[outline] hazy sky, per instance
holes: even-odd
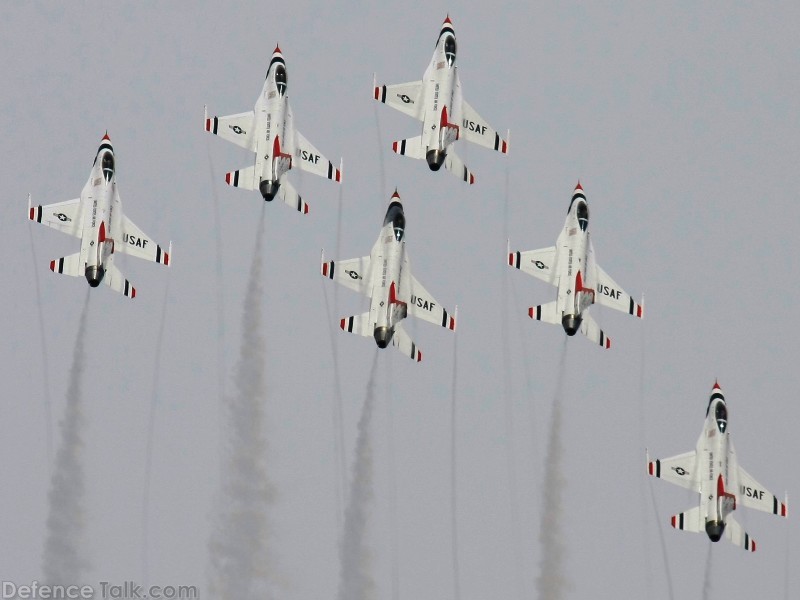
[[[284,52],[296,127],[333,162],[344,156],[344,185],[292,171],[290,178],[312,209],[305,218],[276,201],[266,207],[263,296],[269,476],[277,494],[269,519],[275,581],[284,599],[333,598],[339,586],[340,472],[335,453],[335,383],[330,330],[341,317],[365,311],[367,302],[319,275],[320,248],[333,260],[368,254],[395,186],[405,206],[408,254],[416,277],[449,310],[459,305],[456,432],[459,558],[461,598],[532,598],[542,556],[539,538],[545,451],[565,332],[527,318],[527,306],[555,300],[555,290],[505,265],[506,236],[522,251],[554,244],[578,178],[588,198],[594,247],[599,264],[633,296],[647,295],[644,321],[594,306],[591,311],[613,342],[605,352],[580,337],[568,340],[563,405],[563,531],[569,597],[669,599],[660,526],[676,598],[701,597],[710,541],[706,537],[671,530],[668,517],[696,505],[696,496],[645,475],[645,447],[660,458],[694,449],[715,378],[728,399],[731,432],[742,465],[773,493],[800,491],[797,325],[798,268],[796,171],[800,158],[798,6],[793,2],[712,7],[695,3],[441,3],[434,0],[421,10],[390,4],[239,3],[236,10],[211,3],[5,3],[0,10],[4,205],[0,212],[3,400],[0,419],[0,579],[26,584],[41,576],[51,462],[47,456],[47,397],[56,447],[86,283],[49,272],[49,260],[78,251],[78,240],[26,221],[26,196],[44,204],[79,197],[103,133],[108,130],[117,156],[117,182],[126,214],[160,244],[175,243],[171,269],[123,256],[117,264],[138,290],[133,302],[103,287],[91,291],[83,389],[85,515],[90,568],[87,582],[142,580],[142,506],[148,426],[157,372],[148,552],[150,583],[207,586],[209,535],[219,489],[225,418],[219,390],[231,393],[233,369],[241,348],[242,306],[263,202],[257,193],[226,187],[224,173],[248,165],[249,154],[203,131],[203,104],[218,116],[252,110],[276,42]],[[451,402],[455,337],[447,330],[412,321],[405,327],[425,355],[419,365],[390,350],[380,352],[373,432],[375,493],[369,531],[377,598],[454,598],[451,545]],[[448,11],[457,36],[459,73],[465,98],[496,130],[512,129],[509,156],[458,141],[456,150],[477,177],[474,187],[390,151],[391,141],[419,135],[419,123],[371,100],[372,73],[384,84],[420,80]],[[735,516],[759,544],[752,556],[724,542],[712,546],[710,597],[796,597],[799,525],[790,497],[789,521],[742,508]],[[348,473],[375,344],[336,330]]]

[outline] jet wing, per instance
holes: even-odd
[[[80,198],[70,200],[62,202],[45,205],[31,206],[29,196],[29,205],[28,207],[29,219],[71,235],[78,237],[82,237],[83,214],[82,214]]]
[[[461,136],[468,141],[505,154],[508,153],[508,141],[502,139],[499,135],[469,104],[466,100],[462,100],[462,126],[460,130]]]
[[[407,303],[408,314],[440,326],[455,330],[456,324],[455,318],[421,285],[411,273],[406,259],[404,268],[405,274],[398,294],[401,300]]]
[[[700,482],[697,461],[697,455],[696,451],[691,451],[665,459],[650,461],[648,456],[648,470],[649,474],[698,493],[700,492]]]
[[[393,108],[418,120],[422,121],[424,116],[424,108],[422,100],[422,96],[423,82],[420,80],[406,83],[378,86],[374,86],[374,99],[384,103]]]
[[[248,150],[255,151],[255,141],[256,137],[254,129],[255,120],[253,111],[241,113],[228,116],[205,118],[205,130],[217,135],[226,140]]]
[[[143,259],[162,264],[169,265],[169,252],[166,252],[125,215],[123,213],[122,224],[122,239],[115,240],[115,249],[123,253]]]
[[[295,131],[295,137],[297,166],[301,169],[319,176],[326,177],[337,182],[341,182],[342,175],[340,170],[337,168],[304,137],[299,131]]]
[[[324,255],[321,267],[322,275],[364,295],[369,296],[371,292],[371,269],[370,271],[371,259],[369,255],[363,257],[340,261],[324,261]]]
[[[545,248],[521,252],[509,252],[508,259],[509,265],[521,270],[526,273],[546,282],[552,285],[557,285],[557,272],[556,265],[557,255],[555,246]]]
[[[739,465],[738,469],[739,487],[739,498],[746,507],[781,516],[786,517],[788,513],[788,508],[786,503],[779,501],[777,497],[770,492],[743,469]]]
[[[595,302],[608,307],[642,318],[643,316],[643,307],[639,304],[612,279],[608,275],[599,265],[596,265],[597,282],[595,292]]]

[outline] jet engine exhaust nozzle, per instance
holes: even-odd
[[[564,315],[562,319],[562,325],[564,329],[568,336],[574,336],[579,329],[581,324],[582,320],[580,316],[572,315]]]
[[[85,276],[88,282],[91,287],[98,287],[101,282],[102,282],[105,272],[104,268],[101,266],[87,266],[85,272]]]
[[[444,162],[445,156],[445,152],[438,150],[429,150],[426,155],[426,160],[429,166],[432,171],[438,171],[441,167]]]
[[[721,521],[707,521],[705,526],[706,532],[708,536],[712,542],[718,542],[721,538],[724,532],[725,527],[725,523]]]
[[[281,184],[272,180],[265,180],[260,182],[259,189],[265,201],[272,201],[277,193]]]
[[[386,348],[391,340],[392,336],[392,331],[388,327],[384,326],[380,326],[374,328],[374,338],[379,348]]]

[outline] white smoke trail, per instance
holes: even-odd
[[[458,364],[457,341],[457,331],[454,336],[452,388],[451,393],[451,546],[453,570],[454,600],[461,600],[460,577],[460,569],[458,551],[458,513],[457,506],[457,451],[456,434],[457,426],[457,368]]]
[[[224,464],[217,522],[209,543],[211,567],[210,594],[212,598],[244,600],[274,598],[275,594],[270,578],[270,563],[268,515],[274,494],[266,473],[265,406],[267,392],[264,378],[265,348],[261,322],[262,280],[262,252],[264,233],[264,212],[263,207],[244,304],[242,326],[242,344],[235,375],[236,387],[235,394],[227,399],[227,412],[226,445],[224,449]]]
[[[80,434],[84,426],[82,408],[82,378],[85,365],[85,354],[84,350],[90,291],[88,290],[79,323],[66,397],[65,415],[60,423],[61,442],[57,452],[48,496],[49,506],[46,526],[47,531],[43,555],[43,580],[52,585],[69,585],[83,582],[89,566],[86,554],[84,535],[85,524],[84,511],[84,473],[82,461],[83,442]]]
[[[559,600],[565,597],[568,585],[565,574],[564,563],[565,548],[563,543],[564,537],[562,531],[562,506],[565,488],[565,480],[562,474],[563,466],[563,449],[561,435],[562,408],[565,381],[567,337],[565,337],[559,365],[557,386],[553,402],[549,439],[545,460],[545,476],[543,486],[543,508],[539,538],[541,549],[540,573],[536,581],[539,598],[550,600]]]
[[[52,411],[52,404],[50,394],[49,362],[45,334],[45,329],[42,305],[42,300],[38,270],[38,259],[31,229],[30,221],[28,229],[31,249],[31,254],[34,265],[34,277],[37,299],[37,306],[42,354],[42,367],[44,387],[43,394],[43,399],[45,411],[46,424],[45,428],[48,469],[50,467],[53,456]]]
[[[705,571],[703,588],[702,595],[703,600],[710,600],[711,596],[711,584],[712,562],[712,551],[713,543],[708,541],[708,551]]]
[[[345,512],[344,530],[340,550],[341,567],[338,600],[366,600],[373,597],[375,585],[371,572],[371,552],[367,545],[367,530],[373,494],[373,471],[372,418],[376,393],[375,387],[378,353],[377,348],[368,383],[366,396],[358,425],[358,434],[352,470],[352,478],[348,502]]]
[[[164,332],[169,294],[169,278],[165,290],[161,319],[155,348],[150,409],[149,413],[145,457],[145,476],[143,488],[142,521],[142,548],[141,552],[142,570],[142,581],[145,588],[149,587],[149,531],[150,487],[152,475],[152,459],[155,431],[155,418],[158,405],[158,390],[160,377],[161,359]]]

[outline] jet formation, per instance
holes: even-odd
[[[718,542],[723,535],[732,543],[751,552],[756,552],[756,542],[733,518],[732,514],[740,503],[746,507],[781,516],[787,517],[787,500],[781,501],[738,465],[737,457],[728,429],[728,412],[726,403],[719,384],[715,382],[709,400],[704,427],[694,450],[665,459],[652,461],[647,457],[649,474],[698,493],[700,498],[699,506],[671,517],[672,527],[680,530],[706,533],[712,542]]]
[[[422,353],[401,326],[400,322],[409,315],[452,330],[456,329],[456,320],[417,280],[412,274],[405,246],[405,217],[399,194],[395,190],[388,207],[379,236],[368,256],[340,261],[325,261],[323,250],[321,269],[322,275],[370,298],[370,311],[359,315],[342,318],[339,325],[342,330],[367,337],[373,336],[379,348],[386,348],[390,343],[405,355],[418,362],[422,360]]]
[[[506,154],[508,150],[508,139],[504,140],[463,98],[456,63],[457,44],[454,30],[449,15],[443,22],[431,61],[425,72],[422,80],[398,84],[377,86],[373,81],[374,99],[422,122],[422,134],[415,137],[393,142],[392,148],[395,153],[417,159],[425,159],[432,171],[438,171],[442,165],[455,176],[470,184],[474,183],[475,177],[451,148],[454,142],[462,138],[471,142]]]
[[[342,179],[341,163],[338,169],[298,131],[294,127],[293,115],[288,100],[288,77],[286,64],[279,46],[276,46],[271,58],[264,84],[253,111],[219,117],[209,117],[206,110],[204,122],[205,130],[254,153],[254,163],[247,167],[225,174],[226,183],[232,186],[249,190],[259,190],[265,201],[272,201],[276,196],[303,214],[309,213],[309,207],[289,182],[286,175],[295,165],[304,171],[341,183]]]
[[[607,349],[611,347],[611,341],[588,313],[588,308],[596,303],[642,318],[643,306],[635,302],[596,262],[588,230],[589,212],[587,200],[579,181],[574,191],[563,230],[557,238],[556,245],[535,250],[511,252],[509,243],[508,264],[558,288],[557,300],[546,304],[530,307],[528,312],[531,318],[553,324],[561,324],[568,336],[573,336],[579,329],[589,340]]]
[[[133,299],[136,295],[136,290],[113,263],[115,251],[165,265],[170,265],[171,244],[166,252],[139,228],[124,214],[116,182],[116,162],[113,148],[106,132],[96,154],[89,178],[83,189],[79,198],[46,205],[32,206],[30,196],[28,200],[29,219],[82,239],[80,252],[50,261],[50,269],[55,272],[76,277],[84,276],[91,287],[98,287],[102,281],[115,291]]]

